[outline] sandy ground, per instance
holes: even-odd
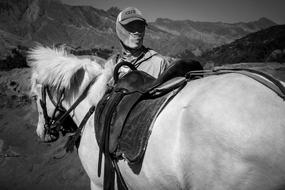
[[[66,154],[63,148],[67,138],[62,138],[55,143],[47,144],[40,142],[35,132],[37,120],[37,113],[35,105],[28,96],[29,90],[30,68],[24,69],[17,69],[7,72],[1,71],[0,74],[0,190],[38,190],[52,189],[55,190],[65,190],[89,189],[89,179],[82,167],[76,152],[70,154]],[[229,66],[234,67],[252,68],[267,72],[279,79],[285,81],[285,64],[275,63],[243,63],[236,65]]]

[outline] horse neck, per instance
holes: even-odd
[[[97,166],[98,168],[97,162],[94,162],[94,160],[98,160],[97,156],[98,156],[99,147],[98,146],[95,138],[94,123],[94,115],[92,115],[87,122],[84,127],[81,134],[81,138],[80,145],[78,149],[78,153],[83,166],[87,172],[89,176],[93,176],[96,174],[88,173],[88,171],[97,171]],[[90,88],[87,96],[78,106],[75,110],[74,113],[74,121],[75,121],[78,126],[92,105],[98,106],[97,105],[98,103],[105,93],[107,89],[107,84],[110,79],[110,77],[106,74],[107,75],[103,74],[99,76],[98,76],[96,81],[94,83]]]

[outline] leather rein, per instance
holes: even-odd
[[[186,78],[192,78],[196,76],[204,75],[205,76],[216,75],[234,73],[241,74],[253,79],[262,84],[273,91],[274,92],[281,98],[285,101],[285,88],[281,82],[275,78],[270,75],[260,71],[252,69],[240,68],[217,68],[219,69],[207,70],[195,71],[191,71],[186,74]]]

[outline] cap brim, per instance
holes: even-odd
[[[129,18],[119,22],[123,25],[125,25],[133,21],[137,21],[136,20],[145,22],[146,25],[146,23],[145,19],[137,17],[133,17],[135,18]]]

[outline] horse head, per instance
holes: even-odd
[[[29,55],[29,63],[32,68],[31,87],[31,96],[35,99],[38,112],[38,122],[36,132],[41,139],[48,142],[56,140],[59,136],[58,132],[60,131],[64,133],[76,130],[76,126],[73,122],[73,118],[71,118],[72,112],[66,112],[69,108],[88,86],[96,89],[96,92],[91,95],[89,101],[92,104],[96,104],[102,97],[106,89],[107,85],[106,85],[112,75],[113,64],[111,60],[103,64],[100,58],[96,59],[87,57],[83,58],[77,57],[73,55],[68,55],[64,48],[57,49],[40,46],[38,46],[30,50]]]
[[[37,134],[41,139],[41,140],[45,140],[47,141],[46,137],[45,126],[44,128],[46,122],[44,116],[44,111],[47,115],[51,116],[55,108],[51,102],[49,98],[44,98],[43,96],[42,89],[43,91],[43,85],[39,83],[38,84],[37,77],[38,77],[36,73],[33,73],[31,80],[31,96],[35,101],[38,113],[38,121],[36,130]],[[44,109],[41,103],[43,100],[44,99],[45,103]]]
[[[56,122],[68,111],[63,107],[62,102],[64,95],[63,91],[59,93],[51,92],[50,86],[44,86],[33,81],[34,85],[33,83],[31,90],[31,96],[35,101],[38,112],[38,122],[36,131],[38,135],[43,141],[47,142],[51,142],[57,140],[59,136],[59,132],[61,132],[63,136],[67,133],[74,132],[77,128],[77,126],[74,122],[71,116],[69,115],[61,122]]]

